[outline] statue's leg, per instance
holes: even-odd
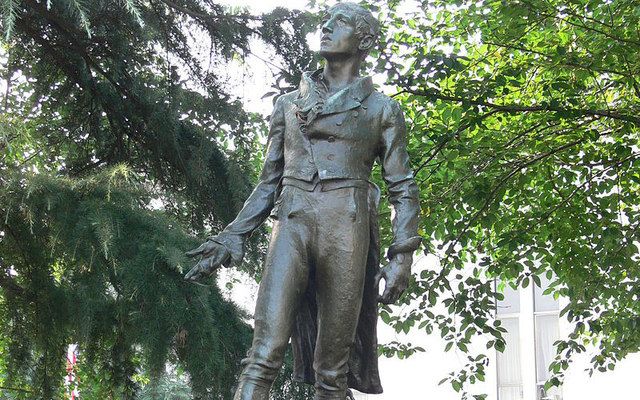
[[[354,340],[361,306],[369,241],[369,231],[367,201],[367,190],[360,188],[344,188],[322,193],[322,205],[318,210],[318,236],[316,240],[317,263],[316,270],[318,310],[318,335],[314,358],[314,368],[316,376],[316,399],[346,400],[347,378],[349,356]]]
[[[307,261],[307,245],[309,237],[309,230],[305,215],[298,214],[295,218],[289,218],[286,211],[292,204],[283,204],[283,214],[274,225],[258,294],[254,318],[255,328],[252,347],[247,358],[243,360],[244,368],[234,400],[267,400],[271,384],[278,374],[291,333],[296,311],[308,282],[309,267]],[[296,202],[295,197],[289,196],[289,201]]]

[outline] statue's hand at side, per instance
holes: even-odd
[[[204,277],[210,276],[211,274],[221,266],[228,266],[231,260],[230,252],[223,245],[213,241],[208,240],[197,248],[186,253],[187,256],[192,257],[200,256],[201,257],[199,261],[185,276],[184,280],[196,281]]]
[[[385,289],[382,295],[378,296],[378,301],[385,304],[394,304],[400,297],[409,284],[409,280],[411,276],[412,254],[408,253],[400,253],[395,255],[388,265],[380,269],[380,270],[376,276],[376,286],[383,277],[385,281]]]

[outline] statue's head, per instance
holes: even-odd
[[[344,2],[337,4],[329,9],[323,17],[321,31],[321,36],[320,55],[327,59],[345,58],[358,56],[364,59],[375,44],[377,40],[379,32],[379,22],[370,12],[358,4],[350,2]]]

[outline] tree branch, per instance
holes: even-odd
[[[494,199],[495,196],[500,188],[510,179],[522,170],[543,159],[572,147],[585,141],[585,137],[558,147],[547,152],[540,154],[525,162],[522,162],[512,169],[507,175],[502,178],[489,194],[483,205],[468,221],[460,233],[447,249],[447,257],[452,253],[455,247],[470,227],[486,210]]]
[[[0,386],[0,390],[16,391],[28,393],[34,393],[32,392],[34,391],[25,389],[12,387]]]
[[[16,295],[21,296],[25,294],[25,289],[16,283],[14,279],[2,272],[0,275],[0,287]]]
[[[571,108],[564,108],[556,106],[546,105],[533,106],[509,105],[502,105],[483,100],[475,99],[470,99],[462,97],[446,95],[439,91],[434,89],[427,89],[423,90],[417,89],[404,88],[403,92],[439,100],[463,103],[486,107],[502,112],[509,113],[544,112],[559,112],[604,117],[632,123],[640,127],[640,118],[632,115],[622,114],[618,112],[606,110],[598,110]]]
[[[541,217],[540,221],[546,221],[554,213],[560,208],[567,203],[583,188],[597,178],[603,175],[609,171],[613,168],[617,167],[630,160],[632,160],[640,156],[640,153],[634,153],[629,156],[605,168],[597,174],[591,176],[587,179],[581,184],[576,187],[568,196],[564,197],[562,201],[555,205],[554,207]]]
[[[475,167],[456,184],[451,186],[440,195],[441,198],[445,198],[449,193],[457,192],[465,182],[473,176],[482,172],[490,166],[494,161],[503,155],[496,151],[493,155],[478,162],[476,167]],[[519,139],[524,137],[532,133],[539,134],[547,130],[560,125],[560,123],[551,124],[538,129],[544,122],[540,122],[532,127],[516,135],[505,144],[501,146],[501,150],[507,150]],[[482,154],[478,154],[478,160]],[[521,146],[521,143],[517,144]]]
[[[615,41],[633,45],[640,46],[640,42],[630,39],[618,37],[604,30],[596,28],[593,26],[588,26],[572,21],[568,18],[563,18],[556,14],[559,11],[555,9],[545,11],[538,7],[527,2],[525,3],[530,12],[552,19],[564,22],[574,27],[597,33]],[[574,11],[570,7],[566,7],[567,15],[577,16],[568,11]]]
[[[595,71],[601,73],[608,73],[623,76],[627,78],[631,78],[634,76],[632,72],[625,73],[620,71],[603,68],[598,68],[577,63],[565,59],[556,65],[561,65],[573,67],[590,71]],[[491,41],[483,40],[483,43],[501,48],[521,51],[527,53],[535,54],[550,60],[553,60],[553,56],[543,52],[534,50],[529,48],[517,45],[500,43]]]
[[[455,137],[465,130],[470,127],[471,123],[467,123],[462,125],[454,132],[450,134],[438,144],[432,153],[428,157],[414,172],[414,177],[431,161],[443,150],[447,143],[448,143]],[[498,110],[493,110],[482,115],[476,120],[473,122],[479,122],[488,117],[498,112]]]
[[[227,19],[252,20],[262,20],[262,17],[247,14],[237,15],[232,15],[228,14],[222,15],[214,15],[198,12],[177,4],[172,1],[168,0],[158,0],[162,3],[171,8],[197,19],[206,20]]]

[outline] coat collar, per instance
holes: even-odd
[[[364,100],[373,92],[373,83],[370,76],[359,78],[345,88],[327,98],[325,93],[324,84],[321,82],[323,69],[322,68],[315,71],[303,73],[299,88],[299,96],[294,102],[301,112],[307,112],[316,107],[319,115],[324,115],[338,113],[353,109],[359,107]]]

